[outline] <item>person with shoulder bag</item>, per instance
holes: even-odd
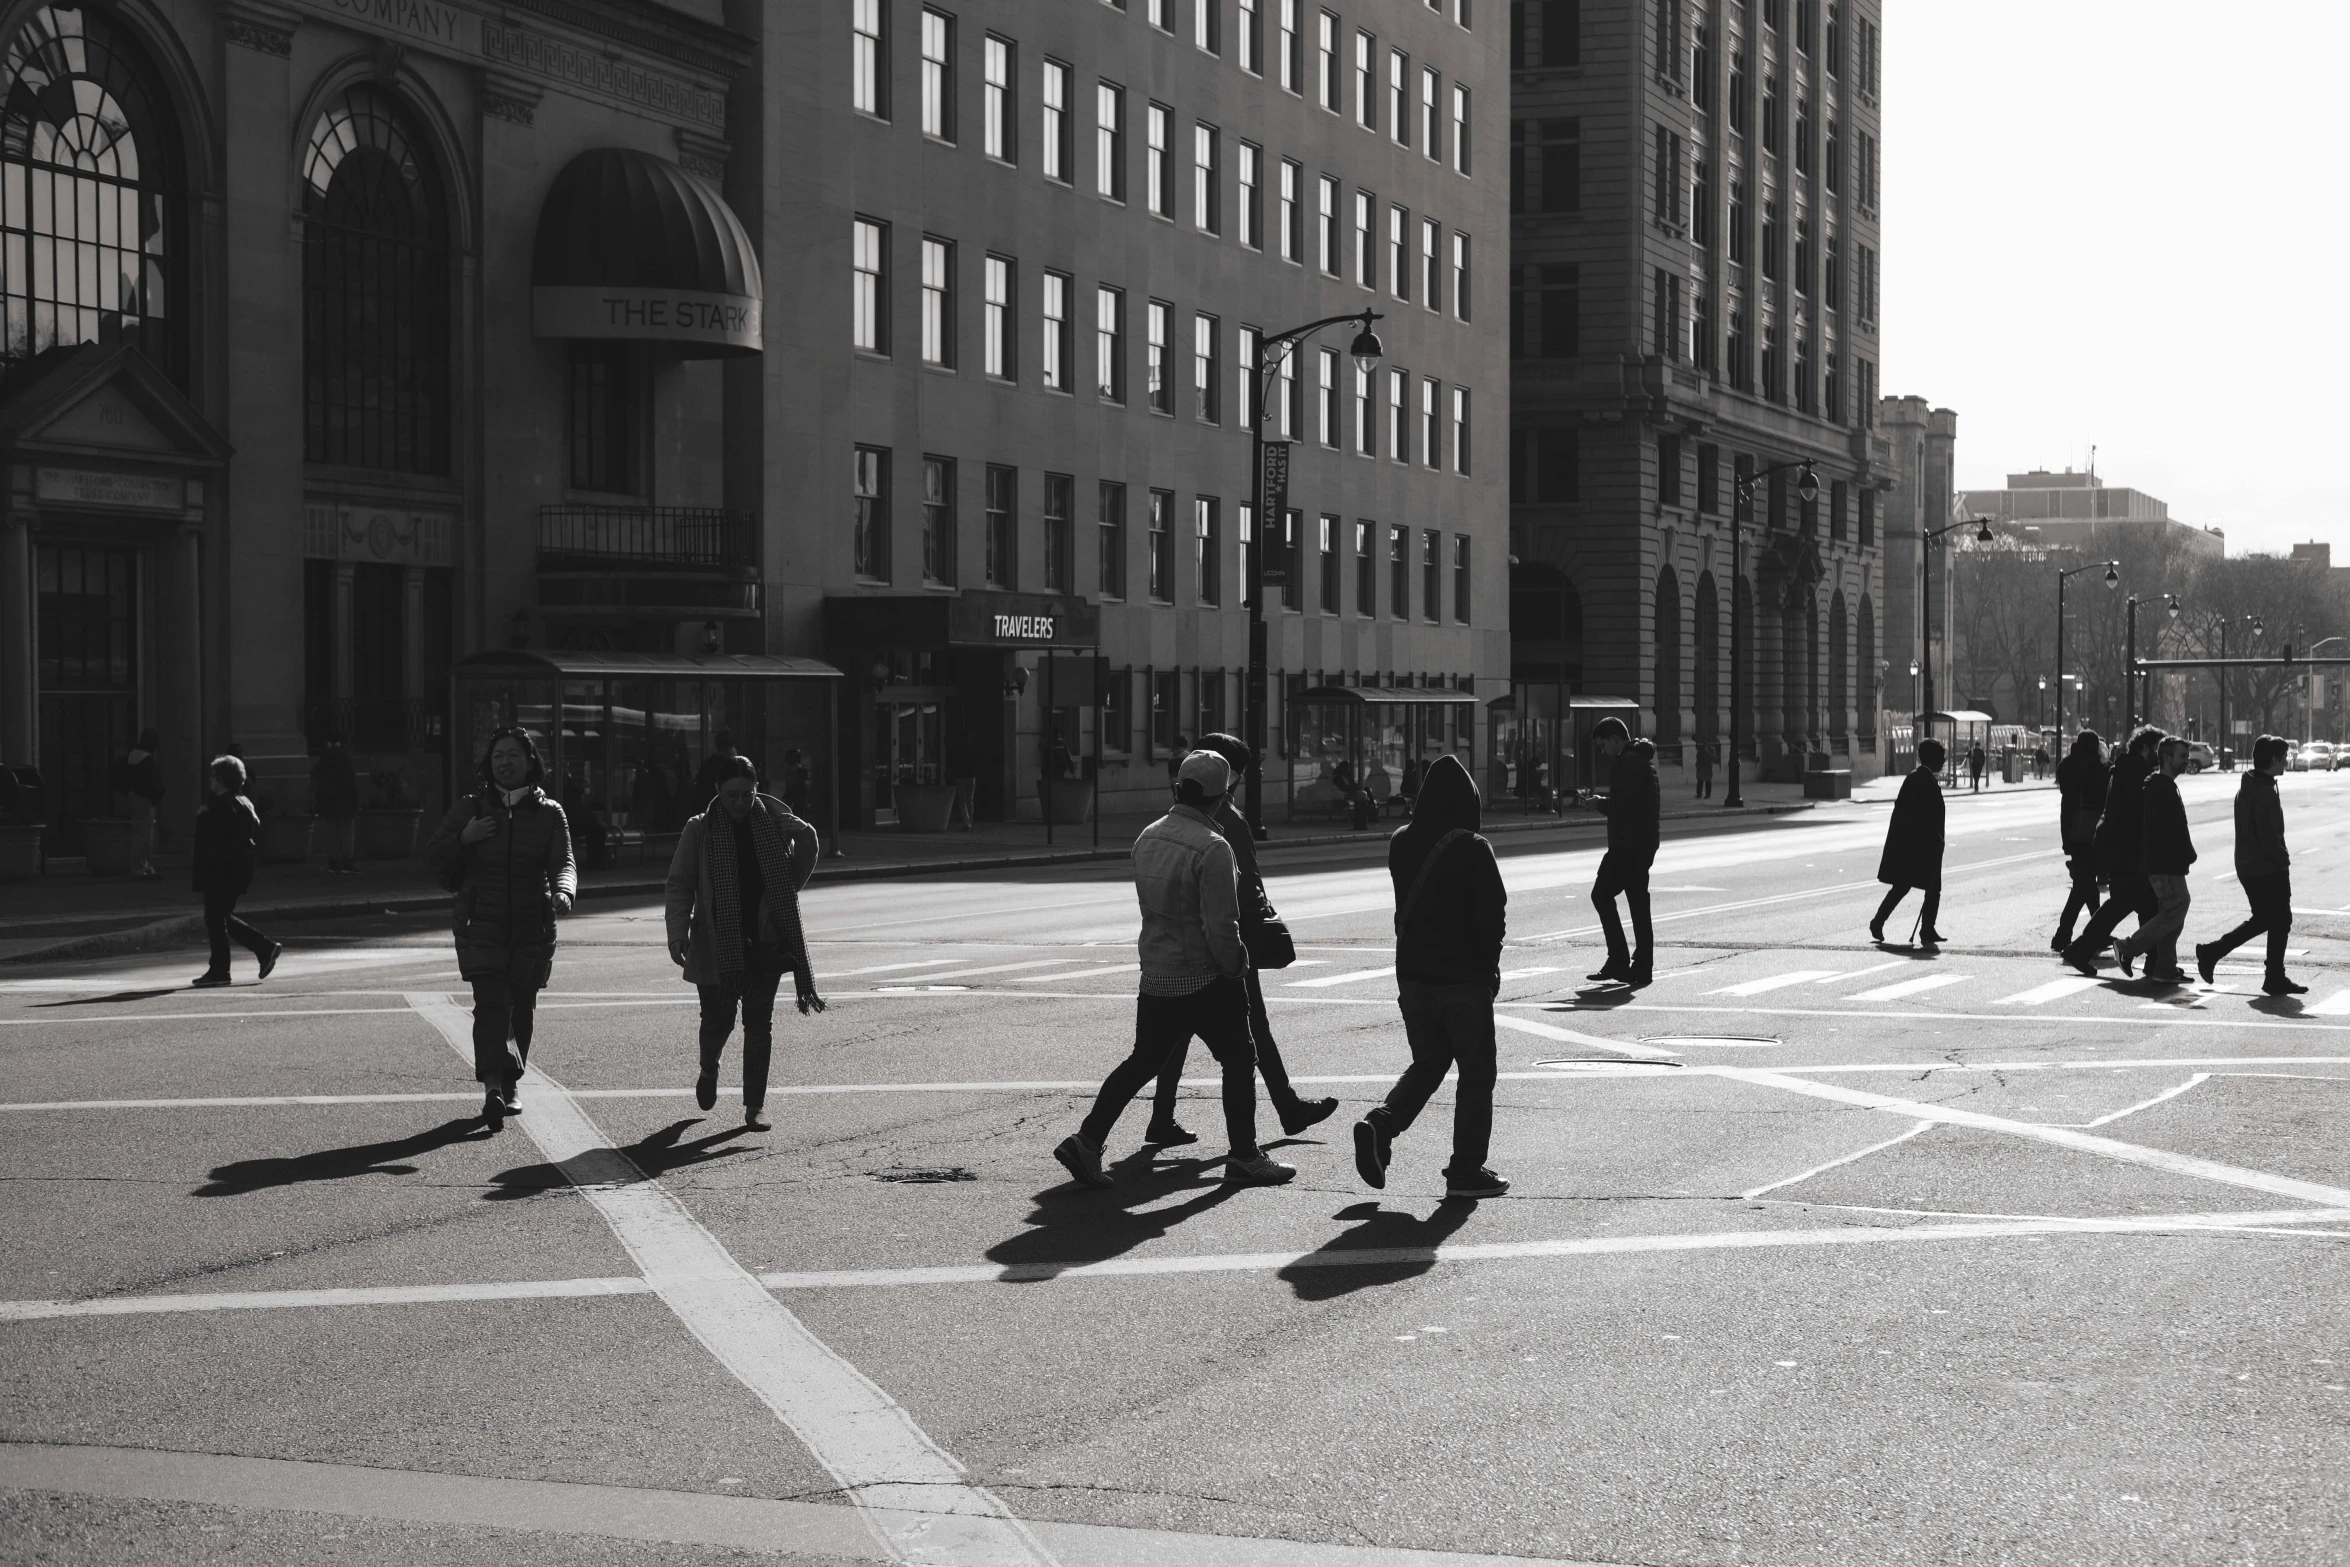
[[[197,814],[192,837],[191,889],[201,894],[210,954],[208,969],[192,983],[201,989],[229,985],[231,937],[256,955],[261,980],[269,977],[284,949],[234,913],[237,900],[249,889],[258,858],[259,817],[243,791],[248,777],[243,761],[232,755],[222,755],[209,765],[210,797]]]
[[[826,1009],[814,981],[797,900],[818,865],[819,834],[782,799],[757,791],[754,763],[740,755],[716,759],[713,805],[686,823],[673,856],[665,887],[665,923],[670,954],[700,995],[699,1069],[694,1092],[700,1110],[714,1108],[719,1066],[739,1008],[744,1032],[743,1069],[744,1123],[752,1131],[769,1128],[763,1110],[771,1058],[774,1005],[782,976],[791,973],[802,1014]]]
[[[1296,960],[1294,943],[1269,898],[1258,865],[1253,833],[1229,789],[1212,823],[1231,849],[1239,872],[1238,894],[1242,936],[1249,960],[1244,980],[1258,1068],[1285,1135],[1294,1136],[1334,1114],[1339,1102],[1334,1096],[1304,1100],[1293,1086],[1277,1046],[1264,999],[1261,971],[1284,969]],[[1198,1141],[1197,1135],[1180,1125],[1175,1114],[1189,1040],[1175,1048],[1160,1074],[1145,1143],[1177,1147]],[[1213,733],[1202,737],[1198,748],[1223,756],[1238,781],[1256,766],[1254,750],[1233,734]]]
[[[455,802],[423,850],[425,859],[454,894],[452,922],[460,973],[473,989],[475,1075],[485,1089],[482,1117],[494,1132],[509,1115],[519,1114],[518,1085],[532,1045],[537,997],[550,978],[558,917],[570,913],[578,892],[578,871],[564,809],[543,791],[544,767],[528,734],[510,727],[494,734],[478,768],[479,789]]]

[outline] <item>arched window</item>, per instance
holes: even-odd
[[[1661,568],[1656,584],[1653,623],[1655,670],[1654,706],[1657,744],[1670,756],[1677,757],[1681,741],[1682,683],[1680,594],[1676,575],[1670,565]]]
[[[51,5],[36,11],[8,44],[0,127],[0,293],[6,302],[0,369],[11,369],[49,348],[99,342],[133,343],[175,381],[184,380],[184,353],[178,324],[180,192],[178,152],[163,95],[131,38],[99,11]]]
[[[1716,741],[1720,732],[1720,636],[1718,592],[1711,572],[1702,572],[1695,593],[1695,694],[1696,740],[1707,745]]]
[[[1848,673],[1848,626],[1846,602],[1842,589],[1837,589],[1831,600],[1829,646],[1828,724],[1831,748],[1841,753],[1849,750],[1851,701]]]
[[[303,169],[305,457],[312,462],[425,474],[448,472],[450,324],[447,200],[443,182],[413,118],[387,91],[364,85],[351,88],[327,106],[312,129]]]

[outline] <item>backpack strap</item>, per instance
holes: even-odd
[[[1436,864],[1456,841],[1473,835],[1466,829],[1456,828],[1443,835],[1425,858],[1405,898],[1398,908],[1395,925],[1397,935],[1400,939]]]

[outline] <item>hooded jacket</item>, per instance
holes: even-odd
[[[2185,876],[2196,858],[2183,802],[2174,779],[2158,767],[2145,778],[2141,787],[2141,834],[2137,869],[2146,876]]]
[[[2243,775],[2234,804],[2235,836],[2234,864],[2240,881],[2289,873],[2290,857],[2286,843],[2281,800],[2276,779],[2257,767]]]
[[[2060,793],[2060,829],[2063,848],[2069,858],[2093,855],[2096,828],[2105,804],[2108,768],[2100,758],[2076,749],[2059,764],[2056,775]]]
[[[1607,853],[1644,867],[1652,863],[1659,846],[1661,831],[1661,785],[1655,762],[1656,746],[1647,738],[1632,739],[1615,759],[1609,796],[1595,803],[1608,819]]]
[[[519,791],[512,803],[494,788],[483,786],[454,803],[424,849],[424,859],[438,873],[462,863],[465,875],[454,899],[453,920],[460,971],[469,981],[478,974],[528,977],[536,965],[537,983],[543,985],[556,942],[555,903],[577,897],[577,868],[562,807],[535,785]],[[478,813],[496,818],[499,831],[470,846],[461,840],[462,829]]]
[[[2127,751],[2114,764],[2110,772],[2104,811],[2094,837],[2100,868],[2109,876],[2139,874],[2144,785],[2156,764],[2136,751]]]
[[[1399,982],[1498,985],[1500,956],[1506,928],[1506,890],[1490,843],[1480,835],[1481,807],[1475,784],[1458,756],[1442,756],[1428,768],[1409,820],[1390,839],[1389,868],[1398,908],[1396,969]],[[1450,845],[1429,872],[1407,916],[1404,906],[1437,844],[1458,828],[1469,836]]]

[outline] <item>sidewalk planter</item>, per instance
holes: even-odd
[[[1039,795],[1045,817],[1054,825],[1084,825],[1092,820],[1095,801],[1096,783],[1090,779],[1039,779]]]
[[[0,880],[28,879],[39,876],[44,868],[41,844],[45,829],[38,826],[0,826]]]
[[[899,784],[893,791],[899,829],[907,832],[942,833],[946,830],[957,794],[955,785]]]
[[[406,859],[414,856],[423,812],[420,807],[393,808],[363,807],[358,814],[357,840],[360,855],[372,859]]]
[[[303,864],[310,859],[315,818],[308,815],[273,815],[261,819],[258,852],[261,862],[272,864]]]
[[[81,823],[86,869],[93,875],[129,875],[138,861],[135,843],[138,826],[127,819],[109,818],[90,818]]]

